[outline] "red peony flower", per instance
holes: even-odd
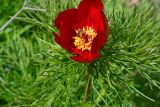
[[[60,13],[57,17],[54,23],[55,23],[55,26],[59,29],[60,35],[59,37],[54,31],[53,33],[55,40],[61,47],[70,52],[73,54],[75,54],[70,58],[76,61],[84,63],[88,63],[100,57],[99,52],[100,50],[104,45],[108,37],[109,33],[108,22],[103,12],[103,5],[101,0],[82,0],[78,7],[78,9],[69,9]]]

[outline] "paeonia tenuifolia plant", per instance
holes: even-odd
[[[56,42],[63,48],[68,51],[72,54],[71,59],[82,63],[89,63],[95,60],[100,57],[100,53],[99,52],[100,50],[104,45],[105,44],[109,34],[108,22],[104,13],[103,12],[103,5],[101,0],[82,0],[79,5],[77,10],[74,8],[66,10],[60,13],[57,17],[54,22],[56,27],[59,31],[59,35],[57,35],[54,31],[53,33]]]
[[[54,32],[53,33],[56,42],[63,48],[71,53],[71,59],[82,63],[90,63],[100,57],[100,53],[99,52],[106,42],[109,34],[108,22],[104,13],[103,12],[103,5],[101,0],[82,0],[79,5],[77,10],[74,8],[66,10],[60,13],[54,21],[55,25],[59,31],[59,35]],[[88,70],[87,75],[87,85],[86,85],[84,101],[86,102],[88,97],[89,92],[91,83],[91,77]]]

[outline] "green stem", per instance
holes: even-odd
[[[85,91],[84,103],[86,103],[90,92],[91,82],[91,74],[90,76],[89,72],[87,72],[87,82],[86,86]]]

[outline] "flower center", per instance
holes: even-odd
[[[91,47],[93,42],[93,40],[97,35],[97,34],[94,30],[93,28],[86,26],[87,27],[83,27],[83,29],[74,30],[76,31],[76,35],[74,38],[73,36],[75,48],[76,46],[78,50],[79,49],[83,51],[87,50],[90,51],[91,51]]]

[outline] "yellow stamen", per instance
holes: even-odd
[[[83,29],[74,30],[76,31],[76,35],[74,38],[73,36],[75,48],[76,46],[78,50],[79,49],[83,51],[87,50],[90,51],[91,51],[91,47],[92,47],[93,40],[97,35],[97,34],[94,30],[93,28],[87,26],[85,27],[81,28]]]

